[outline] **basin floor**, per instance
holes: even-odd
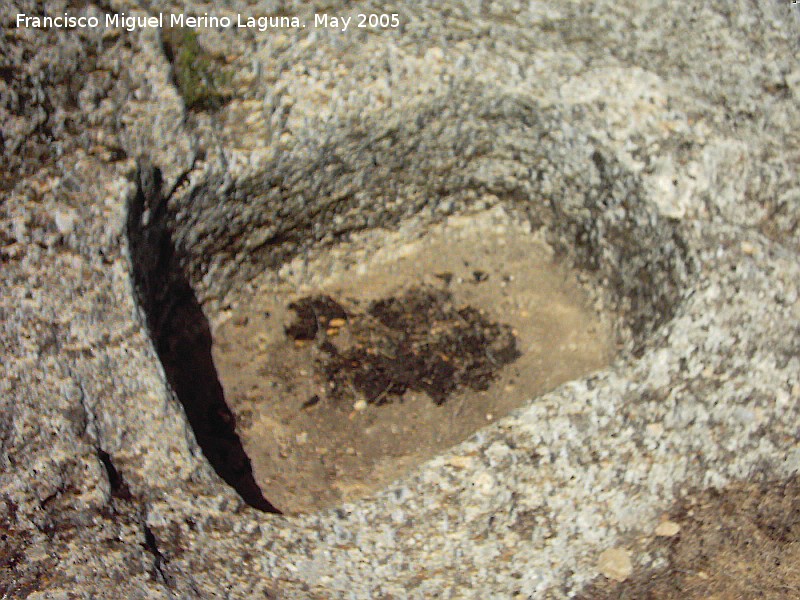
[[[402,232],[375,231],[276,273],[268,274],[232,309],[213,317],[213,358],[242,443],[252,463],[256,481],[269,501],[286,514],[312,511],[351,501],[377,490],[419,464],[532,399],[558,385],[606,366],[614,356],[615,347],[609,321],[595,310],[575,274],[555,261],[552,250],[526,227],[497,209],[453,218],[414,237]],[[288,305],[300,299],[325,294],[351,313],[364,312],[373,301],[397,297],[420,287],[447,292],[454,306],[475,308],[490,322],[512,328],[519,358],[497,369],[487,390],[460,387],[438,404],[426,393],[409,389],[401,395],[368,402],[357,390],[333,396],[322,364],[319,343],[293,339],[287,332],[299,317]],[[340,325],[329,333],[342,337],[348,335],[348,325]]]

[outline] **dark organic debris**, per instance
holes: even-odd
[[[449,285],[452,281],[455,275],[451,272],[441,272],[443,273],[439,273],[435,274],[435,277],[441,280],[447,285]]]
[[[325,331],[332,321],[341,320],[346,321],[347,313],[339,304],[327,295],[311,297],[306,297],[290,304],[289,308],[295,311],[297,318],[285,331],[287,336],[295,340],[313,341],[321,331]]]
[[[301,405],[301,409],[307,409],[314,406],[319,403],[320,399],[318,395],[317,396],[316,394],[312,396]]]
[[[491,322],[479,311],[469,306],[455,307],[451,293],[430,287],[412,287],[403,294],[370,303],[365,312],[347,312],[329,296],[306,297],[289,305],[298,317],[286,330],[287,337],[298,341],[321,340],[322,357],[319,366],[329,383],[331,397],[337,399],[352,398],[354,392],[361,395],[367,402],[379,405],[401,397],[409,390],[426,393],[436,404],[442,404],[457,388],[487,389],[499,369],[519,358],[515,336],[510,326]],[[347,328],[348,336],[337,335],[342,328]]]
[[[481,283],[487,280],[489,276],[486,272],[480,270],[476,270],[472,272],[474,283]]]

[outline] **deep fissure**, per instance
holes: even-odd
[[[279,512],[264,496],[253,478],[252,467],[236,432],[235,418],[227,405],[211,354],[212,339],[209,323],[180,264],[169,230],[167,204],[168,198],[163,195],[161,171],[156,167],[142,164],[137,172],[137,191],[131,200],[128,213],[128,234],[135,286],[154,344],[169,383],[181,403],[201,449],[216,473],[234,489],[248,505],[266,512]]]

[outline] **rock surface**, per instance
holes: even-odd
[[[245,598],[382,597],[567,597],[595,576],[597,556],[627,536],[652,532],[658,516],[682,487],[721,485],[766,470],[780,477],[799,469],[800,369],[800,177],[800,72],[797,9],[787,2],[539,2],[418,2],[402,9],[403,28],[379,32],[198,30],[199,43],[231,71],[230,96],[218,111],[186,111],[157,31],[43,30],[13,28],[16,13],[36,14],[36,3],[14,0],[1,6],[0,143],[0,357],[0,591],[7,597]],[[354,231],[435,220],[500,201],[519,211],[598,286],[598,301],[611,302],[620,315],[626,353],[612,367],[538,398],[365,501],[312,515],[287,518],[252,509],[219,477],[204,457],[182,405],[170,390],[150,332],[180,284],[189,285],[208,314],[225,309],[265,264],[276,268]],[[213,5],[218,14],[277,14],[277,3]],[[76,13],[135,12],[115,0],[69,9]],[[314,21],[307,3],[286,2],[281,10]],[[186,2],[159,10],[202,13],[213,6]]]

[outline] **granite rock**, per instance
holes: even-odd
[[[595,576],[597,556],[629,535],[648,534],[682,487],[723,485],[761,472],[784,477],[800,466],[796,431],[800,408],[800,234],[798,9],[787,2],[536,2],[446,0],[403,7],[401,28],[370,32],[197,30],[198,41],[232,74],[230,99],[216,112],[188,111],[178,91],[158,31],[42,30],[7,28],[2,39],[0,171],[0,466],[0,590],[7,597],[58,598],[568,597]],[[209,315],[227,307],[258,272],[335,243],[350,232],[413,222],[418,227],[498,201],[523,217],[596,286],[597,299],[618,314],[622,354],[610,368],[541,396],[371,497],[324,513],[289,518],[257,510],[243,501],[206,459],[158,356],[157,324],[168,315],[170,299],[189,290]],[[314,21],[307,2],[214,3],[218,14],[290,14]],[[94,14],[141,10],[114,0],[73,10]],[[0,8],[7,25],[19,11],[34,14],[36,3],[14,0]],[[212,5],[177,1],[162,11],[203,13]],[[355,12],[350,3],[331,2],[325,11]]]

